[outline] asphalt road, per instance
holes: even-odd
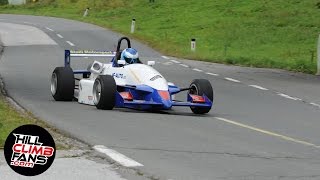
[[[310,179],[320,179],[320,138],[320,100],[319,96],[320,88],[320,80],[317,76],[290,73],[279,70],[274,70],[231,67],[166,57],[139,42],[133,41],[132,45],[137,49],[144,60],[153,60],[157,61],[155,68],[169,80],[180,86],[188,86],[192,79],[199,78],[205,78],[210,80],[214,87],[215,95],[215,106],[209,114],[201,116],[195,115],[188,108],[175,108],[171,111],[159,113],[152,113],[122,109],[117,109],[110,111],[102,111],[90,106],[82,105],[75,102],[54,102],[50,92],[50,75],[55,67],[63,65],[64,49],[94,49],[98,50],[113,49],[116,42],[121,35],[93,25],[62,19],[28,16],[0,15],[0,32],[1,38],[11,29],[10,33],[25,33],[24,37],[11,35],[9,39],[3,40],[5,47],[0,63],[0,72],[10,96],[24,107],[31,111],[37,116],[75,137],[92,145],[103,145],[125,155],[142,164],[144,167],[136,167],[141,173],[161,179]],[[181,94],[176,98],[184,98],[185,94]],[[14,24],[22,24],[17,29]],[[8,25],[1,22],[12,23]]]

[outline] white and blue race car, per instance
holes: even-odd
[[[121,52],[120,47],[123,40],[127,41],[128,48],[131,48],[130,40],[126,37],[121,37],[118,42],[117,49],[115,52],[110,51],[106,52],[80,51],[75,51],[65,50],[65,63],[64,67],[56,67],[53,72],[51,78],[51,91],[53,98],[57,101],[71,101],[76,98],[79,103],[90,105],[94,105],[99,109],[103,109],[110,110],[114,108],[127,108],[143,110],[168,110],[175,106],[185,106],[190,107],[193,113],[198,114],[208,113],[213,105],[213,90],[209,81],[205,79],[196,79],[192,81],[189,87],[183,88],[179,88],[172,83],[168,83],[166,79],[156,70],[152,66],[156,63],[153,61],[148,61],[146,65],[139,61],[133,64],[127,64],[124,60],[120,60],[120,56]],[[70,65],[71,61],[71,57],[113,57],[110,63],[103,63],[96,61],[89,65],[88,70],[73,70]],[[174,100],[174,95],[183,91],[187,91],[186,101],[178,101]],[[83,78],[74,78],[78,74],[82,75]]]

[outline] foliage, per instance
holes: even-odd
[[[3,5],[8,4],[8,0],[0,0],[0,5]]]
[[[10,132],[21,125],[33,123],[35,121],[28,118],[24,117],[18,113],[15,109],[11,108],[4,99],[2,95],[0,93],[0,147],[3,147],[6,139]]]

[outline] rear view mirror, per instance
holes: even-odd
[[[124,60],[118,60],[118,64],[121,65],[125,65],[126,63],[126,61]]]
[[[155,61],[147,61],[147,65],[150,66],[154,66],[155,65]]]
[[[95,61],[91,64],[90,71],[91,72],[96,74],[100,74],[102,72],[103,68],[103,63],[96,61]]]

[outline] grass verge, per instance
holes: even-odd
[[[225,0],[227,1],[214,0],[205,2],[196,0],[155,0],[154,4],[146,0],[134,0],[130,1],[118,0],[39,0],[39,2],[23,6],[4,6],[0,7],[0,13],[27,14],[60,17],[83,21],[99,25],[134,37],[142,41],[165,54],[186,58],[220,63],[259,67],[277,68],[314,74],[316,70],[316,45],[320,26],[319,1],[315,0],[302,1],[294,0],[266,0],[258,1],[254,0],[240,1]],[[197,38],[197,52],[190,52],[190,38]],[[134,34],[129,34],[131,18],[136,18],[136,30]],[[83,19],[82,15],[86,7],[90,7],[89,16]]]
[[[2,94],[0,92],[0,149],[3,148],[7,137],[14,129],[22,125],[29,124],[33,124],[38,125],[46,129],[52,135],[54,139],[56,144],[56,148],[60,150],[64,150],[72,148],[76,143],[74,141],[60,133],[57,129],[50,127],[49,125],[42,121],[34,117],[31,113],[27,112],[22,112],[13,107],[12,106]]]
[[[37,120],[22,116],[18,111],[9,105],[9,104],[4,97],[5,96],[0,95],[0,147],[3,147],[6,139],[10,132],[16,128],[22,125],[27,124],[31,124],[37,122],[35,121]]]

